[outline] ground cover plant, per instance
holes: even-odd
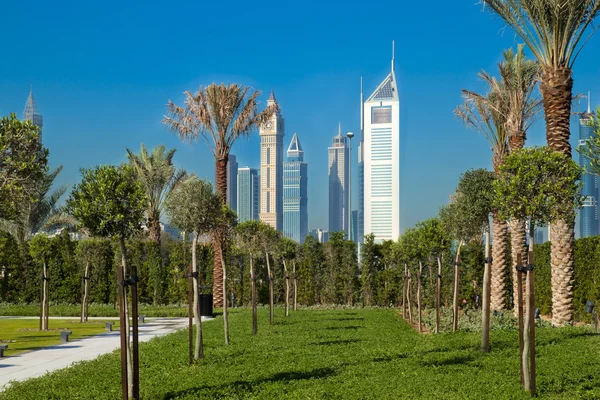
[[[70,330],[72,333],[69,340],[74,340],[81,339],[87,336],[95,335],[103,333],[105,329],[104,321],[92,321],[85,323],[81,323],[77,320],[59,320],[51,319],[49,322],[49,331],[39,331],[39,320],[35,319],[0,319],[0,341],[4,344],[8,344],[8,349],[5,353],[5,356],[12,356],[23,352],[60,344],[60,330]],[[117,330],[119,326],[118,321],[114,321],[113,329]]]
[[[258,312],[259,324],[264,327],[253,337],[251,333],[251,311],[247,309],[232,309],[230,315],[231,345],[225,346],[222,339],[222,323],[204,324],[205,344],[205,358],[189,367],[188,360],[187,334],[184,330],[140,345],[140,396],[145,399],[251,398],[268,399],[368,399],[372,398],[433,399],[524,399],[530,396],[520,388],[517,332],[513,330],[498,330],[490,337],[491,354],[480,352],[480,337],[479,333],[459,331],[453,334],[419,334],[400,318],[397,309],[302,309],[285,318],[283,308],[275,308],[275,325],[268,326],[269,310],[261,307]],[[570,328],[541,328],[538,332],[538,397],[552,399],[591,399],[600,397],[600,376],[596,367],[600,361],[600,338],[588,329]],[[15,384],[0,395],[0,399],[114,399],[120,396],[118,353],[112,353],[41,378]]]

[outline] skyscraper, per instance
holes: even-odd
[[[598,178],[594,174],[584,173],[582,177],[583,188],[581,193],[584,197],[583,207],[579,210],[579,237],[584,237],[595,236],[599,234],[598,197],[599,191]],[[590,138],[593,134],[593,128],[587,125],[593,117],[591,110],[590,96],[588,92],[588,108],[587,112],[581,114],[579,128],[579,145],[584,147],[586,139]],[[590,160],[580,153],[579,156],[579,165],[589,171]]]
[[[238,164],[235,155],[230,154],[227,165],[227,186],[226,195],[227,203],[233,211],[237,212],[237,186]]]
[[[328,148],[329,200],[329,232],[333,232],[346,231],[348,222],[348,201],[349,155],[349,149],[346,136],[342,136],[341,123],[338,128],[338,135],[333,138],[332,146]]]
[[[238,168],[237,189],[237,206],[238,222],[242,222],[250,220],[259,220],[259,200],[260,196],[259,183],[259,175],[257,170],[249,167]]]
[[[300,243],[303,243],[308,232],[307,189],[308,178],[307,173],[307,164],[303,160],[304,153],[296,133],[295,132],[287,151],[287,161],[283,166],[283,213],[284,217],[283,226],[283,232],[285,236]]]
[[[365,135],[364,140],[364,234],[375,234],[375,240],[379,243],[384,240],[397,240],[400,234],[400,124],[399,99],[395,74],[395,61],[392,53],[391,71],[364,104],[363,118]]]
[[[284,121],[278,103],[272,90],[270,96],[267,102],[267,107],[274,107],[275,111],[273,117],[262,125],[260,129],[261,143],[261,170],[260,175],[261,181],[260,206],[260,220],[270,225],[281,232],[283,228],[283,151]]]
[[[43,118],[42,115],[38,113],[32,90],[30,90],[30,93],[26,102],[24,113],[24,120],[30,121],[39,128],[39,134],[40,142],[42,139]]]
[[[363,109],[364,103],[362,78],[361,76],[360,91],[360,136],[358,140],[358,203],[356,223],[356,241],[361,244],[364,243],[364,126]]]

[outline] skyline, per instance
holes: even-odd
[[[185,36],[188,29],[168,20],[173,12],[194,11],[194,5],[178,5],[163,16],[161,7],[136,8],[125,4],[121,15],[114,17],[114,33],[103,30],[106,19],[112,18],[110,1],[100,9],[80,4],[62,15],[47,4],[34,2],[32,11],[20,4],[9,4],[6,11],[16,17],[0,27],[0,33],[17,41],[13,62],[0,65],[0,115],[16,112],[20,118],[31,85],[40,114],[44,116],[44,143],[50,150],[51,166],[65,165],[56,183],[73,185],[80,181],[79,168],[103,163],[116,165],[125,159],[125,147],[137,149],[142,141],[150,148],[159,144],[178,149],[175,160],[178,166],[214,182],[214,167],[210,153],[200,142],[192,146],[182,144],[160,124],[168,98],[179,101],[184,90],[196,90],[199,84],[238,82],[260,89],[262,107],[272,87],[276,92],[288,125],[287,142],[294,131],[301,135],[309,165],[309,230],[327,227],[326,196],[322,196],[328,180],[317,173],[327,166],[326,148],[337,131],[338,120],[350,131],[359,132],[359,80],[364,76],[364,92],[371,93],[388,72],[392,38],[396,40],[396,72],[401,99],[401,231],[437,214],[439,206],[446,204],[462,172],[470,168],[491,167],[489,146],[483,137],[464,128],[451,112],[461,103],[460,89],[476,90],[482,86],[477,74],[482,68],[494,75],[503,50],[517,44],[512,33],[499,34],[503,24],[476,5],[435,2],[436,13],[429,12],[431,5],[389,3],[389,11],[396,16],[396,24],[376,24],[376,11],[351,5],[338,11],[338,19],[323,24],[322,17],[333,9],[330,3],[315,13],[313,7],[298,7],[284,19],[269,18],[281,10],[269,10],[268,3],[247,8],[241,3],[232,19],[241,23],[251,17],[262,21],[248,35],[248,42],[274,31],[280,32],[250,44],[239,39],[241,28],[218,37],[212,34],[200,45],[184,39],[174,40]],[[594,54],[600,49],[600,41],[592,40],[581,53],[574,71],[575,93],[600,93],[599,70]],[[258,168],[259,138],[256,133],[250,140],[241,139],[232,150],[241,165]],[[545,144],[543,121],[530,130],[527,146]],[[353,208],[357,207],[357,144],[352,153]],[[174,52],[187,48],[190,60],[175,62],[160,51],[165,47]],[[224,13],[223,6],[212,4],[197,13]],[[415,15],[428,15],[427,28],[414,34],[424,23],[413,21]],[[571,124],[573,145],[577,142],[578,117]],[[273,46],[286,50],[284,56],[266,55]],[[72,18],[75,12],[86,16],[80,22]],[[207,20],[206,30],[217,24]],[[579,111],[586,106],[574,104]]]

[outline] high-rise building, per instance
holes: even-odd
[[[384,240],[397,240],[400,234],[400,125],[399,98],[395,73],[395,61],[392,53],[391,71],[364,104],[363,116],[364,122],[364,191],[364,234],[374,234],[376,242],[380,243]]]
[[[228,159],[226,176],[227,174],[227,182],[226,199],[229,206],[233,211],[237,212],[237,186],[238,164],[235,155],[230,154]]]
[[[363,82],[361,76],[360,91],[360,134],[358,148],[358,205],[356,223],[356,233],[355,240],[360,244],[364,243],[364,128],[363,107],[364,103],[363,90]]]
[[[327,242],[329,239],[329,233],[327,230],[319,229],[313,229],[308,233],[309,235],[314,237],[318,242],[323,243]]]
[[[347,231],[348,227],[348,199],[349,159],[350,154],[346,136],[342,136],[341,124],[339,124],[338,133],[333,139],[332,146],[328,148],[328,164],[329,186],[329,232]]]
[[[352,215],[351,232],[350,240],[354,241],[355,243],[357,242],[358,222],[358,210],[352,210],[351,215]]]
[[[24,120],[30,121],[39,128],[39,135],[40,141],[42,141],[42,137],[43,119],[42,115],[38,113],[38,112],[32,91],[31,89],[30,93],[26,102],[24,113]]]
[[[308,201],[307,190],[308,177],[307,172],[307,164],[303,159],[304,152],[295,132],[287,151],[287,161],[283,164],[283,232],[285,236],[300,243],[303,243],[308,232],[308,212],[307,205]]]
[[[597,176],[589,173],[584,173],[581,178],[583,185],[581,194],[584,198],[583,205],[579,212],[579,237],[584,237],[595,236],[599,234],[598,198],[599,190],[599,184]],[[579,128],[579,146],[585,146],[585,140],[593,136],[593,129],[589,124],[592,118],[590,97],[588,93],[588,109],[586,113],[581,114]],[[589,171],[590,160],[580,153],[579,156],[579,165]]]
[[[259,220],[259,200],[260,196],[259,181],[259,175],[257,170],[249,167],[238,168],[237,189],[237,208],[238,222],[242,222],[250,220]]]
[[[261,127],[259,132],[261,139],[261,169],[260,174],[261,184],[260,203],[261,201],[260,214],[260,220],[270,225],[281,232],[283,228],[283,152],[284,122],[279,105],[272,90],[270,96],[267,102],[267,107],[273,107],[275,111],[271,119],[265,122]]]

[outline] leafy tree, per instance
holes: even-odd
[[[134,172],[131,167],[125,166],[119,167],[107,165],[81,170],[82,180],[73,190],[67,202],[67,209],[93,236],[106,237],[116,237],[119,242],[122,257],[121,264],[122,270],[119,274],[118,280],[123,282],[128,273],[127,254],[125,240],[140,229],[147,199],[141,185],[136,179]],[[120,305],[122,312],[121,335],[128,337],[126,349],[120,349],[126,352],[128,389],[129,397],[133,397],[136,390],[134,386],[129,343],[129,324],[126,286],[122,284],[120,298],[124,303]],[[133,320],[138,317],[135,313],[137,307],[134,303]],[[131,271],[131,275],[135,280],[136,275],[135,271]]]
[[[267,276],[269,284],[269,297],[270,319],[270,324],[273,324],[274,320],[274,282],[273,269],[271,268],[270,261],[271,256],[277,253],[282,239],[282,234],[271,226],[266,224],[261,224],[261,239],[260,244],[263,254],[264,252],[267,269]]]
[[[185,106],[178,106],[169,100],[167,107],[167,114],[162,122],[183,141],[192,142],[202,140],[213,153],[215,161],[216,183],[216,192],[220,196],[222,203],[226,204],[227,178],[227,166],[230,150],[237,139],[241,137],[247,137],[265,121],[271,117],[276,110],[272,107],[258,113],[258,98],[261,92],[236,84],[227,85],[223,84],[219,85],[213,83],[204,88],[201,85],[197,93],[185,92]],[[219,247],[223,246],[225,242],[215,242],[214,277],[213,293],[215,306],[220,307],[224,300],[221,296],[221,289],[223,281]]]
[[[40,321],[40,330],[47,331],[49,327],[48,325],[49,321],[49,280],[48,261],[51,256],[52,250],[50,239],[44,235],[37,235],[31,242],[29,247],[32,258],[37,261],[42,265],[42,272],[41,276],[42,282],[41,306]]]
[[[298,294],[299,302],[306,305],[323,304],[326,300],[325,292],[326,282],[326,257],[324,249],[325,245],[312,236],[308,235],[300,248],[297,273],[299,283]]]
[[[569,160],[571,156],[570,132],[573,80],[572,76],[575,60],[596,29],[593,24],[600,12],[600,3],[596,0],[484,0],[491,10],[506,22],[524,42],[540,65],[541,73],[540,89],[542,94],[546,124],[546,133],[547,143],[550,148],[567,156],[564,160]],[[573,278],[574,256],[574,217],[572,212],[557,220],[550,225],[552,248],[552,276],[553,304],[552,321],[553,325],[562,325],[573,320],[573,288],[570,283]]]
[[[286,237],[282,237],[279,244],[279,248],[276,254],[281,260],[284,268],[285,286],[285,317],[289,316],[290,290],[290,276],[289,263],[295,264],[298,253],[298,244],[294,241]],[[297,284],[295,284],[294,297],[294,304],[296,304],[297,294]],[[295,273],[295,266],[292,272]]]
[[[18,300],[21,293],[21,284],[25,281],[25,277],[23,276],[22,263],[18,244],[12,235],[4,231],[0,231],[0,301],[5,302],[12,302]]]
[[[166,201],[165,208],[172,225],[183,231],[193,233],[191,249],[192,255],[192,269],[191,274],[194,280],[193,288],[194,292],[194,317],[196,328],[196,338],[194,356],[196,360],[203,357],[202,329],[199,302],[199,281],[197,259],[197,246],[199,236],[212,233],[217,226],[218,217],[221,212],[221,206],[219,198],[215,195],[211,183],[195,178],[187,181],[176,188]]]
[[[127,156],[129,163],[134,169],[138,180],[142,185],[146,194],[147,200],[146,216],[150,239],[154,242],[160,244],[161,236],[160,219],[162,215],[163,208],[165,201],[175,188],[188,177],[187,173],[181,169],[176,169],[173,163],[173,159],[176,149],[167,150],[164,145],[156,146],[150,154],[143,143],[141,143],[139,155],[127,148]]]
[[[523,336],[522,365],[524,388],[534,394],[536,390],[535,375],[535,327],[533,315],[534,309],[534,286],[533,253],[535,225],[551,222],[564,218],[571,218],[574,213],[573,204],[580,207],[582,199],[579,195],[580,185],[576,183],[581,178],[581,169],[572,159],[547,147],[516,150],[511,154],[501,168],[501,172],[493,186],[496,194],[494,202],[501,216],[508,218],[529,219],[529,251],[528,264],[532,268],[526,268],[526,285],[527,289],[526,300],[526,316]],[[571,298],[563,307],[573,306]]]
[[[47,170],[47,163],[48,151],[42,147],[39,137],[39,129],[29,121],[19,121],[14,113],[9,116],[0,118],[0,219],[11,220],[17,217],[22,203],[37,201],[37,193],[34,189],[36,183],[42,181]]]
[[[372,306],[375,289],[375,279],[382,262],[381,246],[375,243],[375,235],[371,233],[365,236],[365,240],[361,250],[362,254],[361,261],[361,287],[363,304],[366,306]]]

